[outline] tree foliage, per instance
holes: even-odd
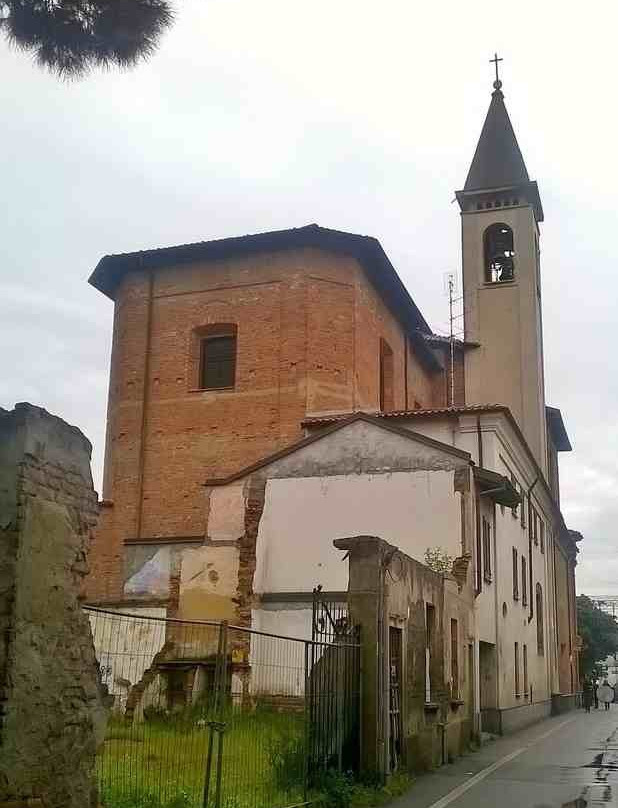
[[[107,67],[116,66],[127,68],[148,57],[156,50],[161,36],[174,19],[169,0],[0,0],[0,27],[11,44],[32,54],[38,64],[63,77],[79,77],[94,67]]]
[[[425,559],[425,563],[432,571],[442,574],[447,574],[451,572],[453,564],[453,558],[449,555],[440,547],[435,547],[433,548],[427,548],[424,555]]]
[[[583,676],[595,676],[599,674],[599,663],[608,656],[615,654],[618,650],[618,624],[615,618],[605,612],[597,606],[585,595],[581,595],[576,598],[578,631],[583,641],[583,647],[580,657],[580,671]]]

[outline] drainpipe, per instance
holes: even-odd
[[[389,712],[389,681],[388,674],[389,654],[390,650],[389,645],[388,623],[386,615],[386,588],[385,584],[386,566],[382,545],[380,546],[379,555],[378,586],[378,606],[377,623],[378,649],[382,649],[381,656],[378,650],[377,701],[378,730],[377,735],[377,753],[378,769],[381,781],[385,782],[390,772],[388,720]]]
[[[477,427],[477,439],[478,461],[479,467],[483,468],[483,447],[482,434],[480,420],[480,415],[477,415],[476,423]]]
[[[553,580],[554,604],[555,643],[555,657],[556,665],[557,685],[556,692],[561,692],[561,661],[560,638],[560,627],[558,610],[557,591],[556,558],[556,548],[555,543],[554,532],[552,529],[552,558]],[[551,687],[556,683],[555,677]]]
[[[482,590],[482,561],[481,538],[480,496],[477,485],[475,483],[475,501],[476,523],[476,563],[477,561],[475,595],[479,596]],[[476,423],[477,429],[477,454],[478,464],[482,469],[483,461],[483,452],[482,435],[480,421],[480,415],[477,415]]]
[[[533,533],[532,516],[531,493],[538,481],[538,475],[528,489],[527,495],[528,503],[528,545],[529,567],[529,611],[528,624],[532,621],[534,614],[534,604],[535,592],[533,588],[533,560],[532,547]]]

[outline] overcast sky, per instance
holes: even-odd
[[[561,408],[575,451],[561,458],[563,509],[568,525],[585,533],[577,579],[580,592],[618,594],[618,465],[618,358],[615,333],[616,259],[610,244],[618,229],[613,195],[618,184],[615,37],[618,14],[614,3],[594,2],[575,15],[564,2],[472,3],[334,0],[176,0],[177,20],[154,59],[130,72],[98,74],[68,85],[34,67],[28,58],[0,43],[1,173],[3,212],[0,245],[0,406],[26,400],[43,406],[80,427],[93,442],[95,483],[100,484],[113,304],[85,283],[101,255],[311,223],[377,236],[434,329],[446,332],[448,312],[443,276],[460,267],[459,215],[452,194],[463,185],[490,98],[493,67],[487,62],[497,48],[501,56],[505,98],[531,177],[539,182],[547,221],[541,226],[547,402]]]

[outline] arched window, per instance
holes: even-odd
[[[510,227],[502,223],[497,223],[488,227],[484,234],[484,255],[485,281],[489,283],[497,283],[510,281],[514,280],[514,249],[513,232]]]
[[[542,587],[538,582],[536,585],[536,607],[537,629],[537,650],[539,655],[544,655],[544,622],[543,599]]]

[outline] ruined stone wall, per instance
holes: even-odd
[[[19,403],[12,412],[0,411],[0,638],[0,806],[30,804],[53,808],[94,808],[97,804],[93,778],[94,757],[104,729],[105,709],[90,627],[78,599],[80,583],[87,571],[87,551],[97,512],[90,470],[90,444],[80,431],[39,408]]]

